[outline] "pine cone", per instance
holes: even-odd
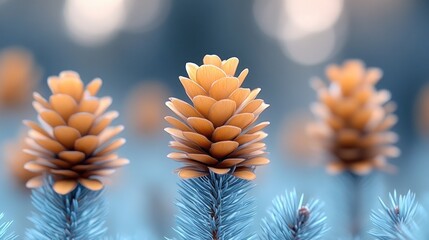
[[[392,144],[396,142],[398,136],[389,130],[397,122],[397,117],[391,113],[395,110],[392,103],[388,103],[391,94],[385,90],[377,91],[374,86],[382,76],[381,70],[376,68],[366,69],[363,63],[357,60],[349,60],[344,63],[342,67],[335,65],[327,66],[326,75],[330,82],[330,87],[325,86],[320,80],[316,80],[313,85],[318,94],[320,102],[314,104],[312,109],[315,115],[320,119],[319,123],[311,128],[313,135],[319,139],[332,159],[328,166],[328,171],[334,173],[347,170],[360,175],[369,173],[374,168],[391,171],[395,168],[387,163],[386,157],[397,157],[400,151]]]
[[[169,144],[173,148],[180,151],[171,153],[167,156],[186,165],[178,169],[178,175],[182,178],[194,178],[207,175],[210,171],[219,174],[231,174],[239,178],[250,180],[255,178],[254,170],[256,166],[268,164],[269,160],[265,156],[266,145],[261,141],[268,135],[262,131],[270,122],[264,122],[254,125],[259,116],[269,105],[264,103],[263,99],[255,99],[260,90],[259,88],[252,90],[240,87],[248,73],[248,69],[243,70],[238,77],[234,77],[239,61],[236,57],[223,61],[216,55],[206,55],[203,60],[204,64],[201,66],[191,63],[186,64],[186,68],[189,78],[183,77],[179,78],[188,96],[193,101],[191,105],[179,99],[171,98],[166,104],[180,119],[169,116],[165,118],[173,127],[164,129],[175,139]]]
[[[47,80],[52,94],[48,101],[35,92],[33,105],[38,113],[39,123],[28,121],[23,122],[30,128],[28,135],[27,143],[31,148],[24,150],[29,154],[33,155],[35,159],[24,166],[28,170],[39,173],[38,177],[33,178],[26,183],[28,188],[40,187],[43,183],[43,173],[47,173],[53,176],[55,183],[53,187],[58,194],[66,194],[74,190],[79,183],[88,189],[96,191],[104,188],[100,178],[111,174],[119,167],[128,163],[127,159],[119,158],[114,152],[126,142],[124,138],[110,140],[123,130],[123,126],[109,127],[110,123],[119,115],[116,111],[105,112],[112,102],[110,97],[99,98],[95,96],[102,84],[101,79],[94,79],[85,88],[78,74],[74,72],[69,71],[60,73],[59,77],[51,77]]]

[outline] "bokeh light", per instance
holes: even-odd
[[[277,40],[286,55],[293,61],[302,65],[314,65],[322,63],[332,57],[337,49],[342,46],[341,42],[344,40],[344,26],[347,21],[344,16],[340,24],[339,20],[343,14],[343,0],[329,0],[325,1],[299,0],[266,1],[256,0],[254,4],[253,12],[257,23],[263,32],[269,36]]]
[[[125,4],[126,8],[126,18],[123,27],[124,30],[132,32],[146,32],[151,30],[157,27],[164,22],[165,19],[168,15],[171,5],[171,0],[155,0],[157,1],[149,0],[126,0]]]
[[[332,27],[336,22],[339,18],[343,8],[343,0],[285,0],[285,11],[289,18],[292,23],[300,29],[304,31],[311,32],[318,32],[326,30]]]
[[[304,36],[299,38],[289,40],[282,43],[282,46],[289,58],[298,63],[305,65],[313,65],[318,64],[324,61],[332,56],[334,52],[337,43],[336,38],[334,31],[330,29],[330,30],[322,32],[310,34]]]
[[[66,26],[69,34],[72,39],[78,43],[84,45],[95,45],[105,43],[117,34],[125,20],[126,13],[125,2],[124,0],[93,0],[89,1],[85,0],[66,0],[64,8],[64,14]]]

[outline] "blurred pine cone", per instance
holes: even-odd
[[[191,105],[179,99],[171,98],[166,104],[180,119],[169,116],[165,118],[173,127],[165,129],[174,139],[169,146],[181,152],[169,153],[169,157],[186,165],[178,169],[178,173],[181,178],[194,178],[207,175],[210,171],[219,174],[231,174],[239,178],[250,180],[255,178],[254,170],[256,166],[268,164],[269,160],[265,156],[266,145],[261,141],[268,135],[262,131],[270,122],[264,122],[254,125],[259,116],[269,105],[264,103],[263,99],[255,99],[260,90],[259,88],[252,90],[240,87],[248,73],[248,69],[243,70],[238,77],[234,77],[239,61],[236,57],[223,61],[216,55],[206,55],[203,60],[204,64],[200,67],[192,63],[187,63],[186,68],[189,78],[183,77],[179,78],[188,96],[193,101]]]
[[[0,54],[0,105],[2,106],[11,108],[22,107],[30,97],[39,80],[40,75],[40,71],[34,62],[33,57],[28,51],[18,48],[10,48],[3,50]]]
[[[39,174],[31,172],[24,168],[24,165],[28,162],[34,159],[33,155],[24,152],[23,149],[27,148],[29,147],[25,140],[26,136],[27,135],[21,134],[19,138],[7,142],[4,147],[5,159],[7,165],[13,178],[21,185],[23,186],[27,181],[33,177],[37,176]]]
[[[357,60],[348,60],[342,66],[332,65],[327,67],[326,74],[330,82],[329,88],[319,80],[313,81],[313,86],[318,94],[320,102],[316,103],[312,106],[313,113],[319,118],[320,122],[309,127],[313,136],[320,140],[327,152],[332,157],[327,170],[333,173],[347,170],[360,175],[369,173],[374,168],[390,171],[394,170],[393,166],[388,164],[386,158],[399,156],[399,150],[393,145],[397,140],[397,135],[389,130],[397,121],[397,117],[392,114],[395,108],[393,104],[388,102],[391,94],[385,90],[376,91],[375,86],[382,76],[381,70],[377,68],[366,69],[363,63]]]
[[[305,113],[300,111],[289,113],[285,119],[279,132],[279,144],[278,146],[286,160],[294,164],[304,166],[319,166],[322,162],[321,154],[323,150],[319,142],[307,130],[308,124],[312,123],[313,120],[310,112],[309,114],[307,108]]]
[[[423,137],[427,137],[429,134],[429,110],[428,112],[429,106],[429,85],[427,84],[421,88],[418,99],[417,99],[415,111],[416,119],[416,125],[418,133]]]
[[[163,119],[167,111],[164,106],[165,99],[169,96],[167,87],[160,82],[152,81],[154,82],[143,82],[134,87],[127,102],[127,113],[129,124],[132,128],[133,132],[152,139],[159,136],[165,126]]]
[[[38,113],[39,123],[31,121],[25,121],[26,125],[31,128],[28,134],[27,143],[30,147],[25,152],[32,155],[36,158],[26,164],[25,168],[33,172],[39,173],[38,177],[33,178],[27,182],[27,187],[33,188],[43,185],[43,173],[47,173],[53,176],[55,183],[53,187],[57,193],[66,194],[75,189],[78,183],[89,189],[94,191],[102,189],[103,185],[100,178],[111,174],[119,167],[128,163],[127,159],[120,158],[114,152],[126,142],[124,138],[110,140],[123,130],[123,126],[109,127],[110,123],[119,115],[116,111],[105,112],[112,102],[110,97],[97,98],[96,95],[102,83],[101,79],[94,79],[85,88],[77,72],[65,71],[58,76],[48,78],[48,84],[52,93],[48,101],[35,92],[33,105]]]

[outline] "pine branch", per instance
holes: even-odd
[[[179,193],[181,197],[177,204],[179,208],[179,213],[177,217],[177,226],[175,229],[178,235],[178,239],[189,240],[235,240],[252,239],[254,235],[249,227],[252,221],[254,214],[254,199],[247,194],[253,186],[250,181],[240,179],[230,175],[218,175],[214,173],[208,174],[210,175],[194,179],[182,180],[179,184]]]
[[[8,221],[10,222],[1,222],[0,225],[0,240],[13,240],[17,238],[17,237],[13,232],[7,233],[9,232],[9,228],[12,224],[12,221]],[[4,214],[2,213],[0,213],[0,219],[1,221],[4,216]]]
[[[106,204],[102,195],[102,191],[91,191],[80,185],[74,190],[66,195],[62,195],[55,192],[52,187],[53,181],[50,177],[43,186],[32,191],[32,202],[36,210],[29,219],[34,224],[34,228],[27,230],[26,237],[31,240],[38,240],[61,239],[67,240],[78,239],[102,239],[105,235],[106,229],[104,220],[107,212],[106,208]]]
[[[268,211],[269,217],[262,220],[262,228],[263,232],[260,239],[269,240],[275,239],[282,240],[314,240],[321,239],[328,230],[326,223],[327,218],[324,212],[322,212],[322,204],[317,200],[312,200],[305,204],[304,203],[304,194],[299,199],[295,190],[291,192],[286,191],[284,195],[278,196],[273,200],[273,206]]]
[[[393,195],[389,192],[390,204],[387,201],[386,203],[380,198],[381,209],[373,210],[370,219],[373,225],[373,229],[371,229],[369,233],[378,240],[403,240],[416,239],[418,227],[416,223],[416,219],[422,211],[420,204],[416,200],[415,194],[410,191],[405,195],[398,195],[395,189]]]

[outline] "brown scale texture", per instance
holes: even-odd
[[[201,66],[191,63],[185,64],[188,76],[179,78],[190,100],[191,104],[176,98],[171,98],[166,104],[177,116],[177,118],[168,116],[164,119],[173,127],[164,129],[175,139],[169,145],[178,151],[171,153],[167,156],[186,165],[176,170],[181,178],[194,178],[207,175],[210,171],[219,174],[231,174],[241,179],[251,180],[256,178],[254,171],[256,166],[268,164],[269,160],[265,156],[266,147],[262,140],[268,135],[263,130],[270,122],[256,123],[259,116],[269,105],[262,100],[256,98],[260,90],[259,88],[252,90],[240,87],[248,73],[248,69],[243,70],[237,77],[234,77],[239,61],[236,57],[222,61],[217,55],[206,55]]]
[[[355,174],[363,175],[368,173],[375,168],[390,171],[395,168],[387,163],[387,157],[397,157],[400,151],[393,145],[397,140],[397,136],[389,130],[397,122],[397,117],[393,113],[395,106],[390,102],[390,93],[385,90],[376,91],[375,84],[381,79],[382,73],[378,68],[366,68],[362,62],[357,60],[347,60],[342,66],[332,65],[327,67],[326,74],[329,81],[329,87],[319,80],[314,80],[313,85],[320,100],[311,107],[313,111],[320,121],[310,126],[310,130],[313,136],[317,138],[324,147],[331,160],[328,165],[328,171],[335,173],[343,171],[349,171]]]
[[[39,94],[35,92],[33,105],[38,114],[38,122],[28,121],[23,122],[30,128],[26,142],[29,147],[23,151],[33,156],[33,160],[26,164],[25,168],[39,175],[27,181],[27,187],[33,188],[43,185],[43,175],[48,174],[53,176],[55,182],[53,188],[57,193],[66,194],[74,190],[78,184],[95,191],[103,188],[102,178],[111,174],[119,167],[128,163],[127,159],[119,158],[115,151],[125,143],[125,139],[121,138],[112,140],[115,136],[123,130],[123,126],[110,126],[111,122],[119,116],[116,111],[106,111],[112,101],[110,97],[98,98],[96,95],[102,84],[101,79],[95,79],[85,86],[76,72],[64,71],[58,76],[48,78],[48,84],[52,94],[47,101]]]

